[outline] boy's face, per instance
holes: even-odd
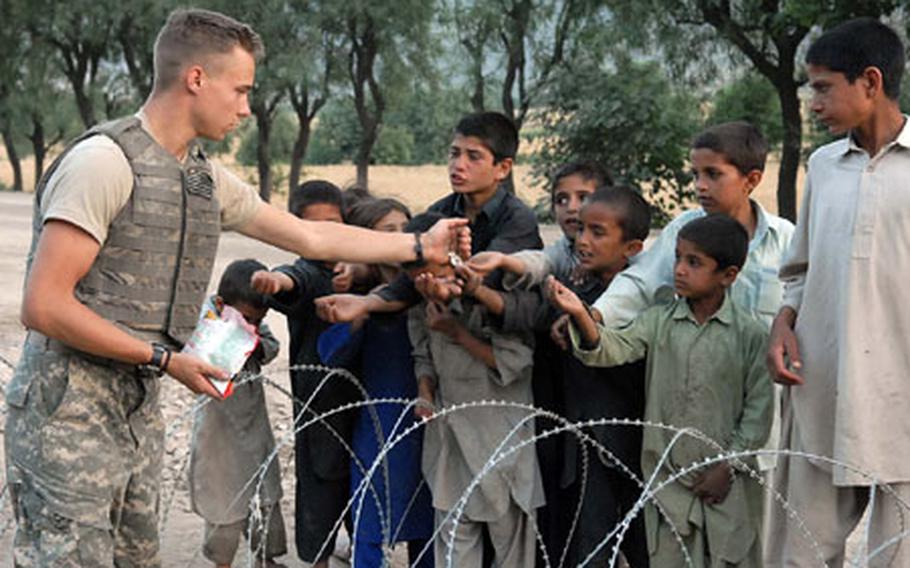
[[[239,312],[249,324],[258,328],[261,324],[268,311],[268,307],[257,307],[245,302],[239,302],[230,306]],[[222,298],[218,297],[216,300],[216,307],[221,310],[225,304]]]
[[[579,214],[586,200],[597,188],[595,179],[585,179],[581,174],[572,174],[559,179],[553,191],[552,203],[556,220],[564,235],[572,241],[576,238],[580,225]]]
[[[328,203],[313,203],[304,207],[300,213],[300,218],[309,221],[322,221],[343,223],[343,219],[340,208],[337,205]]]
[[[709,213],[719,213],[731,216],[744,207],[748,205],[749,195],[761,180],[762,172],[754,170],[745,175],[726,159],[725,155],[706,148],[697,148],[690,151],[690,160],[695,180],[696,197],[703,209]]]
[[[674,285],[676,293],[680,296],[692,300],[696,300],[721,294],[732,284],[739,270],[732,266],[719,271],[717,261],[706,254],[693,243],[680,237],[677,241],[676,254],[676,260],[674,268]]]
[[[596,202],[586,205],[581,211],[581,226],[575,241],[575,250],[581,265],[591,273],[615,272],[625,267],[629,257],[641,250],[642,242],[636,239],[625,242],[620,223],[622,212],[608,204]]]
[[[844,73],[833,71],[824,66],[808,64],[807,69],[809,82],[812,92],[810,108],[820,122],[824,124],[832,134],[842,134],[860,125],[874,111],[874,99],[870,94],[868,81],[862,74],[851,84]]]
[[[396,210],[392,210],[381,218],[373,225],[372,229],[383,232],[404,232],[408,222],[408,219],[406,215],[400,211]]]
[[[498,163],[494,163],[494,156],[485,144],[477,137],[456,134],[450,146],[449,152],[448,169],[450,184],[452,189],[455,193],[472,194],[495,191],[501,181],[507,177],[511,169],[512,158],[505,158]]]

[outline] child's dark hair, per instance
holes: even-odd
[[[268,270],[264,264],[254,259],[244,259],[232,262],[225,268],[218,285],[217,295],[228,305],[247,304],[255,308],[264,308],[268,307],[267,299],[265,295],[255,291],[251,285],[252,274],[260,270]]]
[[[421,232],[426,232],[439,221],[446,218],[445,216],[440,213],[432,211],[428,211],[417,215],[410,219],[404,231],[408,233]]]
[[[602,203],[616,210],[619,214],[618,223],[623,234],[623,241],[640,240],[644,241],[649,236],[651,210],[650,206],[640,193],[628,186],[609,186],[599,188],[587,199],[586,206],[595,203]]]
[[[551,197],[555,192],[556,188],[562,179],[573,175],[577,175],[586,181],[593,181],[596,188],[613,185],[613,179],[604,167],[597,163],[592,161],[578,161],[568,163],[558,168],[551,177]]]
[[[718,271],[733,266],[741,269],[748,253],[749,236],[744,227],[736,220],[726,215],[720,214],[710,214],[687,223],[678,233],[678,239],[689,241],[708,256],[714,259],[718,264]]]
[[[764,171],[768,149],[768,143],[757,127],[747,122],[740,121],[717,124],[708,128],[696,136],[691,145],[692,150],[707,149],[724,156],[729,163],[736,167],[741,174],[746,175],[755,170],[762,172]]]
[[[843,23],[823,33],[809,48],[806,57],[807,64],[822,66],[836,72],[843,73],[848,81],[852,84],[868,66],[880,69],[883,79],[883,90],[889,99],[895,100],[899,98],[901,81],[905,66],[905,54],[901,39],[891,27],[872,18],[857,18]]]
[[[362,202],[373,200],[374,196],[365,188],[355,183],[345,187],[342,191],[343,215],[346,222],[348,222],[348,215],[353,208]]]
[[[355,203],[346,216],[346,220],[349,224],[367,228],[372,228],[384,217],[393,211],[400,211],[409,221],[411,218],[411,214],[407,206],[397,199],[389,198],[378,198],[376,199],[368,199]]]
[[[302,217],[305,208],[311,205],[318,204],[326,204],[338,206],[339,211],[343,211],[343,200],[341,191],[337,186],[330,182],[325,180],[310,180],[299,185],[290,192],[288,203],[288,208],[289,212],[298,217]]]
[[[461,118],[455,128],[455,134],[479,138],[493,155],[494,163],[498,163],[507,158],[515,159],[519,143],[518,132],[512,120],[501,113],[495,112],[483,112],[465,116]]]

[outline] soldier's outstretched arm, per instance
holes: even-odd
[[[90,234],[70,223],[58,220],[49,220],[42,231],[26,284],[21,311],[21,321],[27,327],[59,341],[79,351],[132,364],[148,364],[152,357],[152,345],[128,334],[78,301],[74,293],[76,285],[89,271],[100,249],[100,245]],[[181,353],[173,353],[166,372],[193,391],[220,398],[218,393],[205,376],[223,377],[224,373],[193,356]]]
[[[366,263],[397,263],[415,260],[415,234],[381,232],[330,222],[319,222],[302,220],[286,212],[267,204],[261,204],[250,222],[239,229],[242,234],[292,252],[311,260],[331,260]],[[466,219],[444,219],[439,221],[427,232],[420,235],[424,258],[429,261],[445,263],[451,250],[466,256],[470,254],[470,237]]]

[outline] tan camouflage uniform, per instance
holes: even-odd
[[[7,391],[8,413],[5,442],[8,481],[18,525],[14,541],[14,566],[160,567],[157,524],[164,430],[158,404],[159,378],[143,368],[87,355],[34,331],[29,331],[19,364]],[[75,298],[101,316],[142,340],[165,342],[177,349],[192,329],[208,285],[220,231],[218,194],[213,189],[212,168],[200,151],[191,150],[185,163],[178,163],[142,129],[139,117],[131,117],[97,127],[69,146],[48,171],[37,190],[32,255],[46,219],[41,210],[42,192],[68,152],[91,137],[105,135],[116,143],[129,163],[133,179],[126,203],[111,221],[106,237],[98,240],[102,245],[90,270],[76,285]],[[106,181],[104,172],[87,171],[85,165],[77,172],[88,176],[101,188]]]

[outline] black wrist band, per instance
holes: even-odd
[[[169,348],[159,343],[152,343],[152,355],[148,365],[149,366],[154,368],[161,372],[167,371],[166,370],[171,358],[171,352]]]
[[[423,251],[423,246],[420,238],[422,234],[419,230],[414,232],[415,241],[414,248],[415,260],[402,263],[402,266],[407,269],[420,267],[424,265],[425,261]]]

